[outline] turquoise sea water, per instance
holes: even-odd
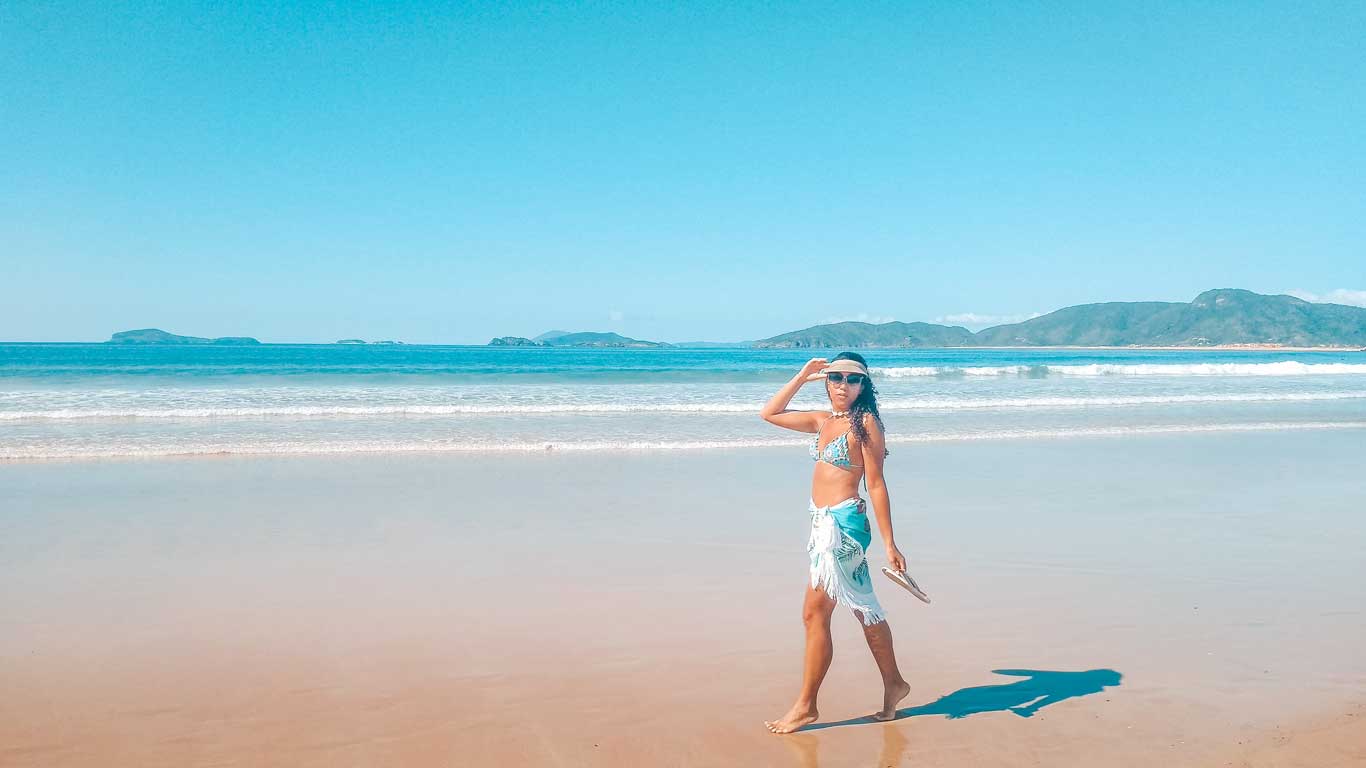
[[[26,459],[237,453],[344,453],[374,451],[706,450],[801,443],[801,438],[760,421],[757,410],[811,356],[831,356],[839,350],[661,349],[560,349],[430,346],[268,345],[257,347],[145,347],[92,344],[0,344],[0,459]],[[959,349],[953,350],[867,350],[891,442],[1135,434],[1149,432],[1355,429],[1366,426],[1366,352],[1327,352]],[[807,385],[794,401],[794,408],[822,408],[824,398],[819,385]]]

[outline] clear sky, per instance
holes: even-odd
[[[551,330],[605,330],[665,341],[754,339],[836,319],[973,320],[972,327],[1095,300],[1187,300],[1208,287],[1238,287],[1366,302],[1366,2],[786,3],[576,4],[9,2],[0,13],[0,340],[105,340],[112,331],[152,326],[190,335],[254,335],[266,341],[330,341],[345,337],[467,344]]]

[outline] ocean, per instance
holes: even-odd
[[[307,454],[391,452],[701,451],[802,444],[802,436],[773,427],[756,416],[761,405],[812,356],[832,357],[838,350],[500,348],[496,347],[385,345],[141,346],[0,343],[0,460],[67,459],[229,454]],[[1199,432],[1354,429],[1366,427],[1366,354],[1354,352],[1296,352],[1231,350],[937,349],[929,350],[867,350],[893,455],[899,443]],[[790,407],[816,409],[826,404],[820,384],[807,384]]]

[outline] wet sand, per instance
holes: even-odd
[[[1366,766],[1366,704],[1360,704],[1344,711],[1265,729],[1231,751],[1223,764],[1240,768],[1318,768],[1322,766]]]
[[[835,660],[822,695],[819,726],[790,738],[769,735],[760,722],[784,712],[799,681],[809,459],[791,449],[629,454],[242,458],[0,464],[0,763],[7,766],[664,765],[1170,765],[1347,765],[1361,756],[1361,692],[1366,689],[1366,613],[1359,603],[1366,490],[1359,481],[1363,433],[1258,433],[931,444],[896,447],[888,467],[900,543],[934,602],[929,607],[879,582],[912,693],[894,724],[863,722],[879,701],[878,677],[854,618],[837,613]],[[1003,675],[992,670],[1035,670],[1052,674]]]

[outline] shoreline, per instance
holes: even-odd
[[[405,448],[368,448],[277,450],[214,450],[135,454],[103,454],[47,456],[0,456],[0,467],[49,464],[132,463],[243,459],[247,460],[344,458],[374,458],[389,460],[404,457],[469,457],[500,456],[512,459],[530,457],[549,459],[570,456],[623,456],[662,457],[706,453],[716,451],[756,451],[800,447],[810,441],[803,438],[772,438],[754,442],[682,441],[675,443],[571,444],[550,441],[499,446],[485,445],[475,447],[434,445]],[[1334,422],[1291,422],[1215,423],[1200,425],[1161,425],[1025,430],[1007,432],[913,435],[891,435],[886,444],[908,448],[937,444],[1045,442],[1100,439],[1107,440],[1160,436],[1185,437],[1272,433],[1337,432],[1366,429],[1366,421]]]
[[[1366,352],[1366,348],[1352,346],[1322,347],[1303,347],[1268,344],[1229,344],[1225,345],[1191,346],[1159,346],[1141,345],[1119,346],[1085,346],[1077,345],[1027,346],[1021,345],[999,346],[943,347],[941,349],[960,349],[964,350],[979,349],[1008,350],[1013,349],[1046,350],[1063,349],[1098,350],[1179,351],[1253,351],[1286,352]],[[933,349],[928,347],[921,348],[883,348],[886,349]]]

